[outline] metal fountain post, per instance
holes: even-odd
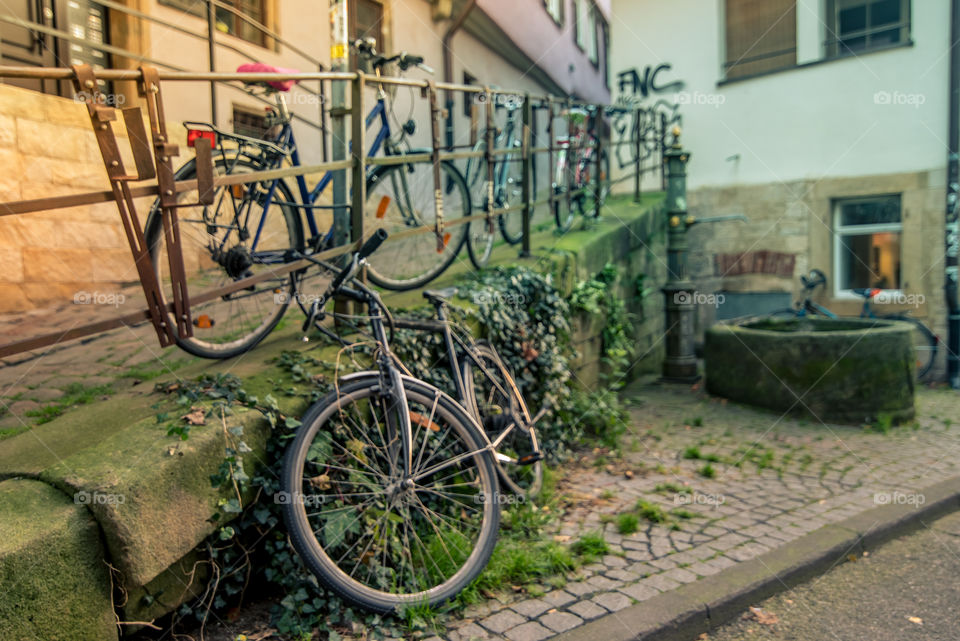
[[[686,182],[686,165],[689,159],[689,153],[681,148],[678,127],[674,132],[674,144],[663,153],[666,176],[666,190],[665,209],[668,223],[667,242],[668,278],[664,287],[666,318],[666,356],[663,366],[663,380],[677,382],[691,382],[697,380],[697,362],[694,352],[694,322],[693,283],[687,279],[687,255],[688,251],[687,228],[692,219],[687,213]]]
[[[724,222],[736,220],[746,222],[747,218],[743,214],[725,215],[698,219],[688,213],[687,202],[686,166],[691,154],[682,148],[679,139],[681,132],[679,126],[673,129],[674,144],[664,152],[666,188],[665,209],[668,223],[667,242],[668,279],[662,290],[665,296],[666,324],[666,355],[663,366],[662,380],[669,382],[691,383],[699,379],[695,349],[695,328],[694,317],[696,298],[693,283],[688,279],[687,262],[689,243],[687,231],[696,224]]]

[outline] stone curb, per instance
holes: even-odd
[[[960,509],[960,475],[919,491],[926,498],[923,506],[888,505],[867,510],[836,524],[825,526],[777,549],[713,575],[656,596],[553,637],[554,641],[689,641],[731,620],[751,605],[828,571],[852,554],[856,555],[924,526],[930,521]]]

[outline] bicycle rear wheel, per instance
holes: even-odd
[[[537,495],[542,487],[543,465],[540,459],[542,453],[525,403],[512,376],[492,346],[479,342],[464,359],[461,368],[467,395],[464,404],[478,420],[492,443],[500,442],[495,446],[500,478],[513,493],[531,498]],[[524,458],[533,461],[524,464]]]
[[[229,358],[250,350],[271,331],[281,319],[294,293],[294,280],[291,274],[272,276],[273,271],[282,265],[287,250],[303,248],[302,231],[296,207],[283,204],[295,202],[292,193],[283,181],[277,181],[269,211],[262,206],[272,182],[254,183],[217,188],[212,206],[184,206],[177,209],[178,226],[189,295],[194,298],[191,307],[194,329],[193,337],[177,337],[177,345],[188,352],[204,358]],[[166,302],[171,303],[173,299],[161,210],[156,200],[146,220],[145,238]],[[265,276],[263,280],[250,287],[203,302],[195,302],[197,294],[232,284],[249,276]],[[261,166],[244,159],[236,161],[220,157],[214,162],[217,175],[247,173],[262,170]],[[176,180],[189,180],[196,177],[195,165],[190,161],[176,173]],[[178,194],[178,203],[197,203],[198,194],[195,190]],[[173,327],[177,325],[172,316],[169,321]]]
[[[364,229],[371,231],[378,228],[384,228],[391,237],[378,251],[367,259],[369,279],[377,285],[390,290],[407,290],[421,287],[440,275],[455,259],[466,238],[469,225],[463,224],[445,227],[439,249],[437,235],[428,231],[434,228],[436,217],[436,196],[434,191],[433,166],[427,163],[412,163],[403,165],[381,166],[368,178],[366,207],[364,213]],[[471,213],[470,196],[466,181],[460,173],[450,162],[444,161],[441,165],[442,200],[444,220],[453,222]]]
[[[916,374],[918,379],[922,379],[930,372],[934,364],[938,348],[938,339],[934,333],[927,328],[925,324],[914,318],[900,314],[889,316],[880,316],[880,318],[891,320],[897,320],[909,323],[914,326],[913,340],[915,355]]]
[[[283,492],[276,498],[285,503],[284,516],[294,548],[321,583],[352,604],[379,612],[390,612],[406,605],[435,605],[456,595],[483,570],[495,546],[499,521],[498,486],[491,454],[483,448],[475,424],[462,407],[436,388],[416,379],[402,379],[412,425],[411,476],[402,474],[399,402],[381,389],[378,372],[351,381],[310,408],[286,454],[283,471]]]
[[[522,216],[523,194],[523,187],[524,179],[522,158],[518,155],[511,155],[504,158],[502,162],[506,163],[504,167],[505,174],[503,183],[498,190],[502,196],[498,199],[511,209],[499,217],[500,227],[503,238],[511,245],[520,244],[523,234],[523,220]],[[536,191],[534,183],[531,193],[535,196]],[[519,145],[519,140],[514,144]]]

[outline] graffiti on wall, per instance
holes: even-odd
[[[670,80],[669,75],[673,66],[667,62],[656,65],[648,65],[641,70],[634,68],[617,73],[617,96],[614,103],[611,126],[613,140],[618,143],[636,139],[637,144],[616,144],[614,156],[620,168],[636,164],[641,172],[657,172],[660,168],[661,155],[664,147],[673,143],[672,129],[682,123],[679,101],[664,97],[668,94],[680,92],[686,86],[682,80]]]

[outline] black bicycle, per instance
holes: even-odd
[[[433,385],[410,376],[390,348],[389,336],[397,324],[377,293],[354,278],[366,259],[387,236],[380,229],[334,278],[322,296],[311,307],[310,326],[322,325],[325,303],[335,297],[363,306],[375,347],[373,354],[375,368],[339,378],[335,390],[309,408],[285,456],[280,495],[291,541],[304,562],[323,584],[351,603],[377,612],[388,612],[407,605],[436,604],[455,596],[483,570],[496,543],[501,498],[496,471],[510,484],[525,476],[504,471],[508,464],[536,471],[526,476],[540,480],[540,455],[523,400],[492,347],[461,343],[466,358],[453,375],[463,396],[461,404]],[[443,312],[446,292],[430,292],[454,363],[456,338]],[[510,434],[525,434],[534,450],[513,456],[505,450],[513,441]],[[533,481],[520,489],[534,490]]]
[[[883,294],[883,290],[875,288],[858,288],[851,291],[864,299],[859,318],[870,318],[908,322],[914,326],[913,336],[916,358],[916,372],[919,380],[929,373],[933,366],[938,349],[939,339],[924,323],[901,312],[889,314],[876,314],[871,304],[872,299]],[[817,287],[826,285],[827,281],[825,274],[820,269],[813,269],[809,274],[800,276],[803,287],[803,299],[797,302],[794,307],[775,311],[770,314],[774,317],[795,317],[820,316],[835,319],[839,316],[825,307],[814,302],[811,297],[813,292]]]

